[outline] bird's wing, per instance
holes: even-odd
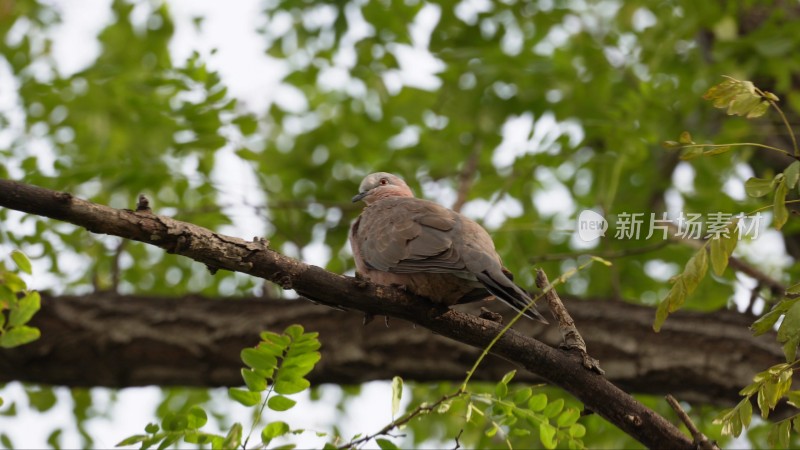
[[[458,236],[459,225],[456,215],[450,210],[430,201],[412,198],[401,198],[397,197],[383,200],[367,207],[362,214],[354,238],[358,240],[359,255],[368,266],[383,271],[398,273],[432,272],[441,273],[458,273],[465,272],[465,266],[458,253],[454,241]]]

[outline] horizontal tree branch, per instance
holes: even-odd
[[[318,267],[305,264],[269,249],[265,242],[257,240],[251,242],[238,238],[216,234],[202,227],[143,211],[120,210],[78,199],[71,195],[7,180],[0,180],[0,206],[69,222],[96,233],[108,234],[151,244],[206,264],[210,267],[242,272],[269,280],[287,289],[292,289],[313,301],[335,307],[358,310],[369,314],[390,316],[410,321],[444,336],[478,348],[485,348],[501,330],[501,325],[478,317],[447,309],[392,287],[380,286],[328,272]],[[675,426],[599,375],[583,368],[579,356],[549,346],[511,329],[497,341],[491,352],[536,374],[576,396],[585,406],[650,448],[691,449],[693,442]]]
[[[131,296],[105,292],[82,296],[43,296],[42,309],[31,323],[46,331],[39,341],[0,353],[0,382],[19,381],[72,386],[104,386],[117,388],[146,385],[241,386],[239,350],[256,344],[260,330],[280,331],[295,322],[320,333],[323,357],[309,378],[315,383],[357,384],[374,380],[387,380],[396,375],[412,381],[461,381],[480,350],[432,333],[400,320],[391,321],[388,328],[379,320],[363,326],[361,314],[346,313],[300,300],[212,299],[202,297],[162,298]],[[746,327],[752,318],[728,310],[710,315],[680,311],[669,318],[660,334],[652,333],[653,309],[611,300],[564,300],[590,345],[591,353],[600,358],[608,379],[630,392],[663,395],[670,393],[692,402],[730,406],[739,400],[738,390],[750,382],[755,373],[782,361],[783,356],[773,333],[754,338]],[[519,331],[556,347],[561,339],[557,330],[528,321],[515,326]],[[473,380],[498,380],[515,365],[495,357],[480,367]],[[531,372],[519,372],[515,381],[534,383],[543,381]],[[473,314],[483,305],[466,305],[460,309]],[[507,308],[490,301],[488,307],[501,312]]]

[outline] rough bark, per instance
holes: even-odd
[[[216,234],[202,227],[152,214],[149,210],[139,211],[118,210],[78,199],[70,195],[7,180],[0,180],[0,206],[70,222],[96,233],[110,234],[151,244],[206,264],[210,267],[241,272],[266,279],[319,303],[376,315],[386,315],[410,321],[441,335],[477,348],[485,348],[502,329],[499,324],[453,310],[448,310],[395,288],[379,286],[329,272],[282,255],[270,249],[266,243],[258,240],[251,242],[242,239]],[[511,329],[496,341],[491,353],[516,364],[573,394],[590,409],[648,447],[657,448],[689,449],[694,447],[692,441],[675,426],[640,403],[601,376],[582,367],[580,357],[549,346]],[[168,348],[151,350],[164,352],[164,358],[173,357]],[[165,323],[176,320],[177,316],[165,317]]]
[[[368,381],[390,379],[394,374],[413,381],[462,380],[480,350],[394,319],[387,329],[379,319],[363,327],[361,316],[297,300],[178,298],[150,298],[99,293],[87,296],[43,296],[43,307],[32,323],[46,331],[37,342],[0,353],[0,383],[15,380],[59,385],[124,387],[145,385],[232,386],[241,384],[239,351],[258,341],[258,333],[264,329],[279,331],[296,322],[321,335],[323,358],[309,378],[315,383],[357,384]],[[729,406],[739,399],[738,390],[750,382],[755,373],[783,360],[773,334],[754,338],[747,328],[752,318],[733,312],[720,312],[712,315],[679,311],[668,319],[661,334],[652,333],[653,309],[615,301],[565,299],[566,305],[588,341],[591,354],[600,358],[607,378],[627,391],[662,395],[670,393],[686,401]],[[543,327],[528,321],[515,326],[521,332],[556,347],[561,337],[555,327]],[[494,357],[481,366],[474,379],[497,380],[515,365]],[[530,372],[520,372],[515,379],[524,382],[541,382],[541,378]],[[482,305],[470,305],[461,309],[471,314]],[[499,312],[507,309],[497,304],[488,306]]]

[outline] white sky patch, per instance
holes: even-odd
[[[565,219],[570,217],[575,211],[575,204],[571,194],[564,184],[559,181],[551,168],[537,167],[535,171],[534,176],[541,186],[541,188],[536,190],[533,195],[533,204],[542,215],[546,217],[557,215]]]
[[[656,259],[647,261],[644,266],[644,271],[649,277],[662,282],[666,282],[673,276],[677,274],[680,268],[677,264],[664,262],[665,261]]]
[[[562,135],[567,135],[570,147],[576,147],[584,138],[584,133],[578,122],[573,120],[557,121],[553,113],[547,110],[537,120],[532,113],[527,112],[517,116],[508,116],[501,129],[502,141],[494,151],[492,158],[493,165],[499,169],[509,168],[516,159],[524,155],[545,152],[556,154],[561,151],[561,145],[557,141]]]
[[[412,46],[394,43],[387,45],[388,50],[392,52],[397,59],[400,71],[396,73],[403,85],[426,90],[436,90],[442,85],[441,79],[435,75],[445,69],[444,63],[433,55],[428,48],[431,34],[441,16],[441,10],[439,6],[427,3],[420,11],[409,26],[409,32],[411,36]]]
[[[215,165],[211,173],[211,178],[214,184],[218,186],[219,202],[224,205],[223,212],[232,218],[232,224],[220,227],[220,233],[249,238],[263,235],[266,230],[265,217],[261,216],[252,206],[265,204],[266,200],[264,192],[261,188],[251,166],[237,156],[229,145],[217,152]]]
[[[503,197],[494,203],[484,199],[477,199],[465,203],[462,208],[461,213],[471,219],[481,221],[486,229],[491,230],[497,229],[510,217],[519,217],[523,211],[522,204],[516,199],[505,193]]]
[[[689,164],[685,162],[679,162],[677,165],[672,175],[672,182],[674,186],[680,193],[687,194],[694,193],[694,181],[696,173],[693,167]]]
[[[101,50],[100,44],[95,37],[108,24],[112,17],[111,0],[59,0],[54,3],[61,14],[62,23],[52,28],[53,48],[53,57],[62,76],[68,76],[86,68],[94,62]]]
[[[458,196],[457,191],[446,181],[431,181],[422,182],[423,197],[431,199],[449,208],[454,204]],[[481,217],[486,212],[484,211],[479,215],[472,217],[474,218]]]
[[[743,163],[737,163],[734,167],[734,175],[725,180],[722,190],[731,198],[738,201],[744,201],[746,198],[746,192],[744,188],[744,184],[746,180],[754,176],[754,174],[751,167]]]
[[[199,52],[203,59],[211,69],[219,72],[232,95],[240,100],[244,106],[253,111],[264,111],[275,99],[275,95],[284,89],[275,89],[276,84],[289,72],[285,62],[273,58],[266,54],[266,39],[256,32],[257,27],[264,24],[261,1],[252,0],[238,1],[235,8],[230,3],[211,0],[173,0],[168,3],[175,22],[175,34],[170,43],[170,51],[173,56],[175,64],[179,65],[195,51]],[[201,15],[204,19],[199,32],[191,20]],[[216,49],[216,53],[212,54],[211,49]]]

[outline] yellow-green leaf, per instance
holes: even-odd
[[[540,441],[545,448],[550,449],[555,448],[557,443],[555,439],[556,432],[556,428],[551,425],[547,422],[541,422],[539,426],[539,433]]]
[[[691,135],[688,131],[684,131],[680,134],[679,139],[679,143],[685,145],[693,144],[695,143],[692,139]]]
[[[703,155],[703,147],[687,147],[680,154],[679,158],[686,161],[695,159]]]
[[[784,171],[785,182],[789,188],[794,188],[800,178],[800,161],[795,161],[787,167]]]
[[[39,329],[37,328],[25,326],[19,326],[10,329],[0,336],[0,348],[11,348],[23,345],[32,342],[39,338],[41,334]]]
[[[18,250],[13,250],[11,254],[12,259],[19,268],[19,269],[28,274],[32,274],[32,266],[30,261],[26,255],[22,252]]]
[[[768,195],[774,189],[774,184],[772,180],[763,179],[752,177],[745,181],[745,190],[748,196],[755,197],[762,197]]]
[[[712,147],[708,150],[704,152],[705,157],[706,156],[710,156],[722,154],[727,152],[731,150],[732,148],[731,146],[727,145],[724,146]]]
[[[784,178],[778,184],[774,198],[773,211],[775,224],[775,228],[779,230],[781,229],[788,219],[788,211],[785,204],[787,192],[787,187]]]
[[[391,386],[392,388],[392,417],[396,417],[395,416],[399,410],[402,395],[403,391],[403,381],[400,376],[393,377]]]

